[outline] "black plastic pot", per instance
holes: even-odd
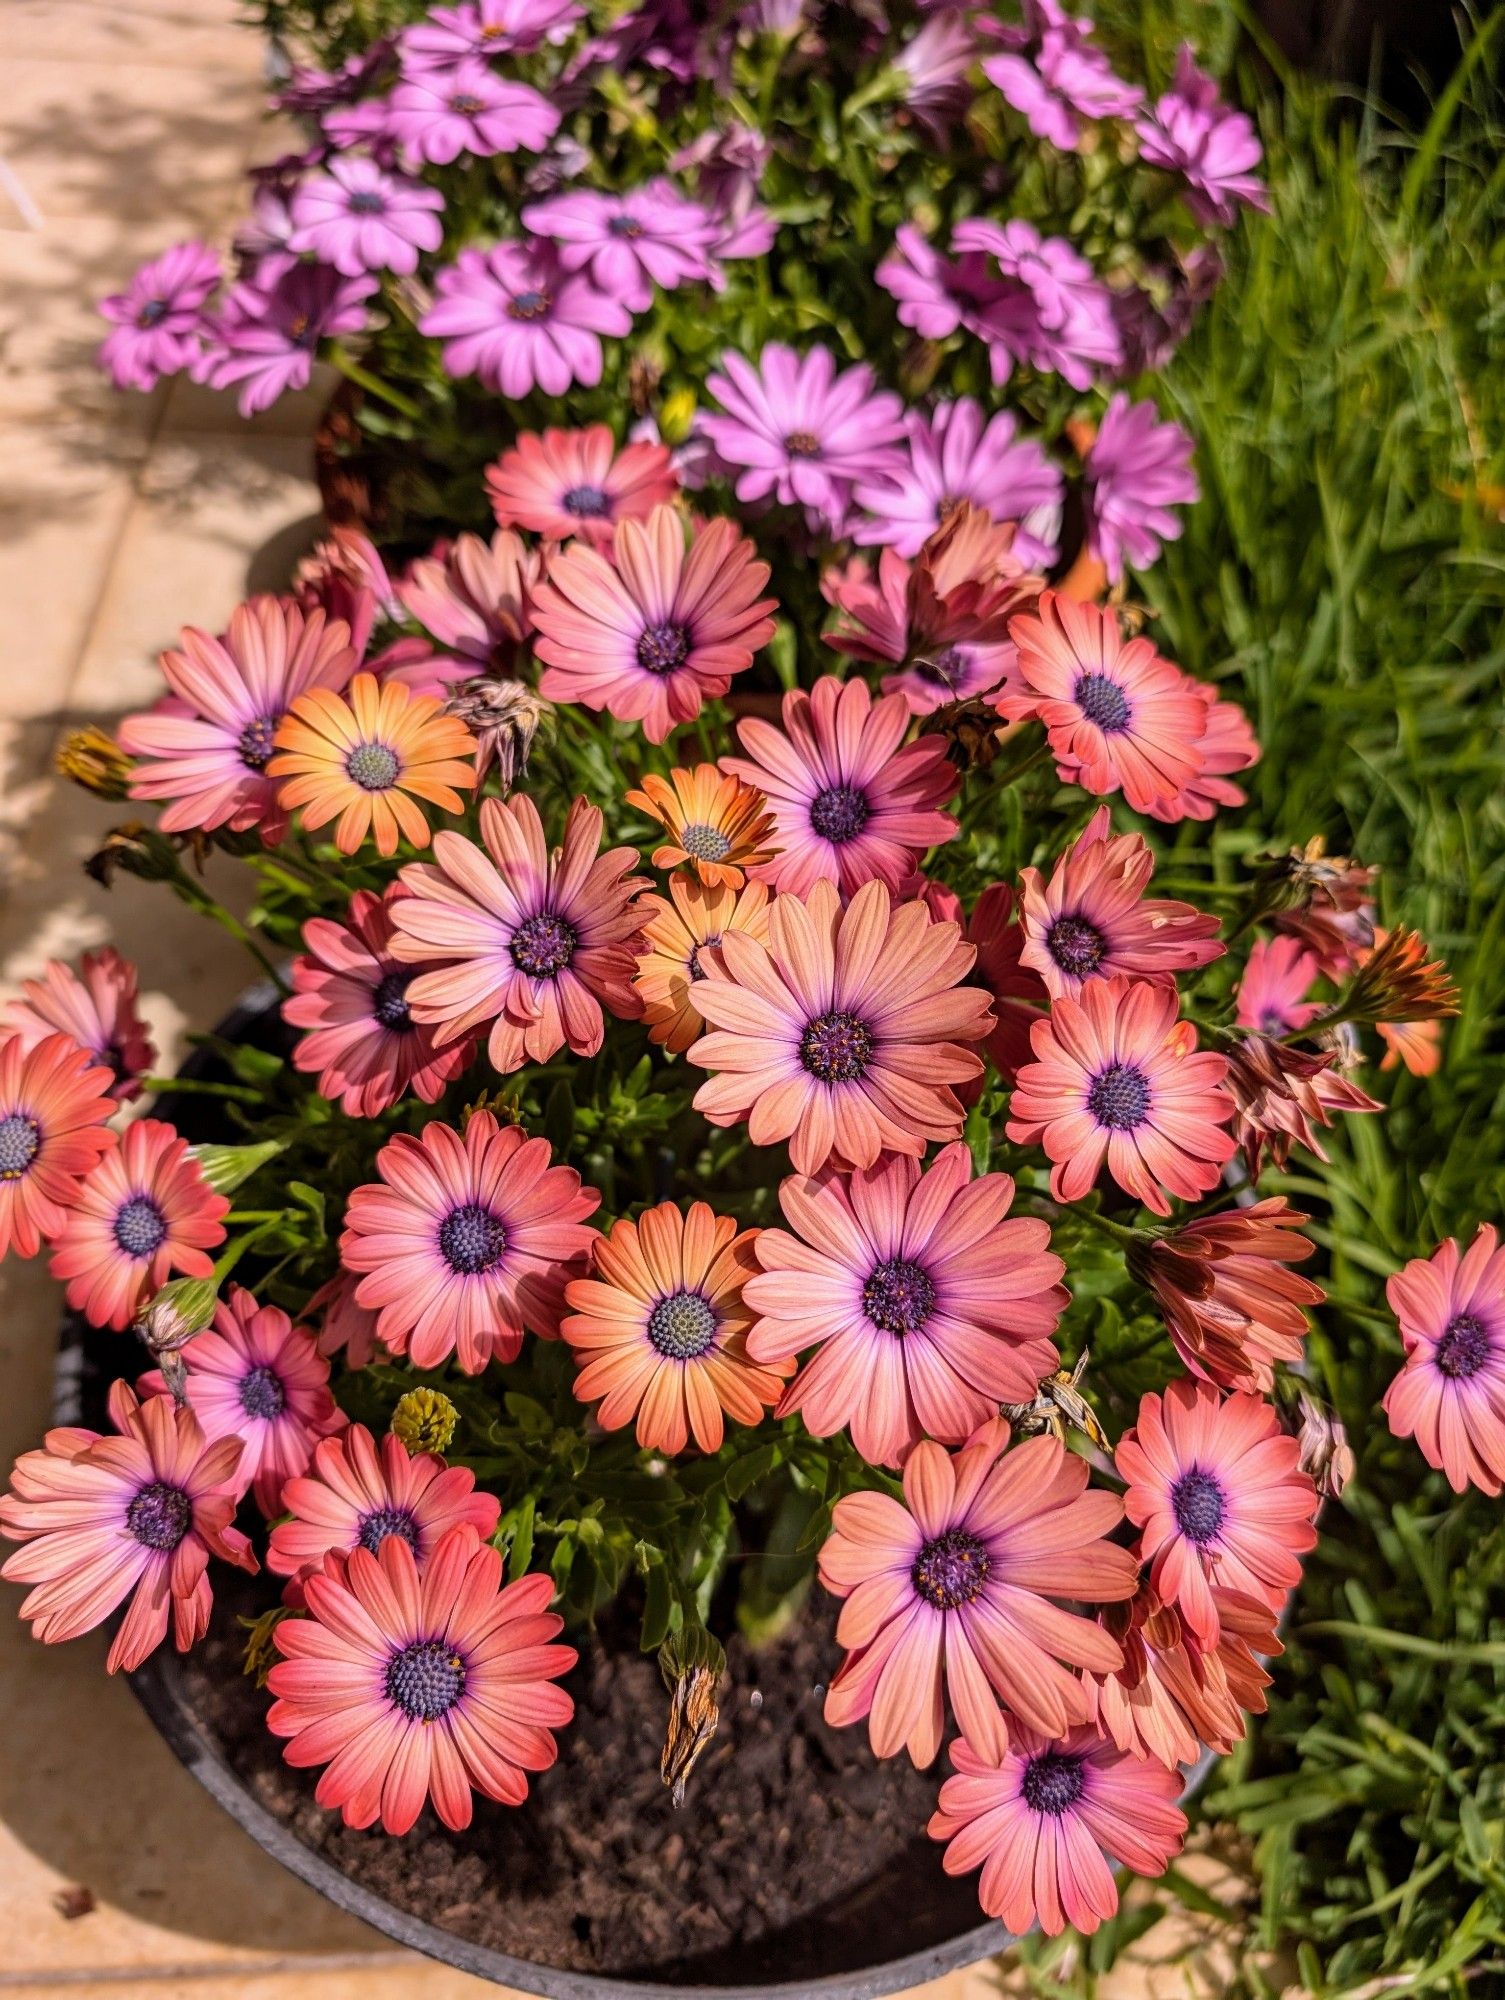
[[[261,1804],[231,1764],[194,1703],[181,1657],[165,1645],[128,1678],[138,1699],[181,1763],[265,1852],[332,1902],[404,1946],[488,1981],[554,2000],[880,2000],[1000,1953],[1016,1940],[1000,1923],[955,1924],[955,1910],[936,1913],[936,1939],[924,1947],[877,1963],[860,1963],[864,1926],[849,1924],[853,1962],[827,1974],[749,1983],[592,1974],[522,1960],[419,1919],[343,1872]],[[109,1382],[121,1369],[120,1336],[96,1332],[75,1314],[66,1317],[58,1357],[55,1422],[100,1425]],[[223,1038],[273,1043],[280,1029],[270,986],[252,989],[217,1031]],[[155,1109],[191,1136],[204,1137],[204,1099],[186,1097],[175,1103],[169,1093]],[[907,1894],[909,1886],[897,1880],[871,1885],[859,1897],[877,1913],[890,1896]],[[201,1077],[214,1068],[213,1059],[196,1050],[182,1068],[184,1077]],[[1215,1760],[1209,1752],[1188,1774],[1188,1795],[1200,1788]],[[815,1920],[827,1928],[834,1913],[828,1908]],[[765,1939],[759,1957],[770,1957]]]

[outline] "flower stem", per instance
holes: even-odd
[[[328,347],[327,358],[336,369],[350,381],[411,420],[418,421],[422,414],[417,404],[391,387],[351,358],[337,342],[331,342]]]

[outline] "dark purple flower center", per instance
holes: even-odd
[[[1083,1759],[1052,1749],[1028,1760],[1021,1781],[1021,1791],[1026,1802],[1035,1812],[1059,1817],[1075,1805],[1080,1798],[1084,1788]]]
[[[36,1120],[21,1111],[14,1111],[0,1118],[0,1183],[19,1180],[30,1168],[41,1146],[41,1129]]]
[[[686,961],[692,983],[703,980],[706,976],[701,964],[700,957],[701,950],[720,945],[722,934],[718,933],[707,937],[692,945]]]
[[[1221,1528],[1225,1512],[1225,1500],[1222,1486],[1214,1476],[1194,1466],[1177,1480],[1172,1489],[1172,1508],[1179,1530],[1200,1548],[1213,1541]]]
[[[514,964],[526,975],[537,978],[552,978],[569,965],[579,942],[578,934],[573,925],[557,913],[544,911],[525,918],[512,935],[509,948]]]
[[[1279,1008],[1271,1007],[1265,1010],[1261,1018],[1261,1028],[1268,1037],[1277,1038],[1286,1033],[1287,1023],[1286,1018]]]
[[[499,1218],[483,1204],[472,1202],[455,1207],[443,1219],[438,1230],[438,1244],[441,1254],[454,1272],[466,1275],[480,1275],[492,1269],[502,1257],[508,1244],[506,1230]]]
[[[826,1084],[848,1083],[860,1079],[865,1073],[873,1054],[874,1040],[871,1029],[858,1017],[849,1011],[837,1010],[818,1016],[807,1023],[799,1045],[800,1062],[807,1072]]]
[[[412,1720],[433,1721],[447,1713],[461,1698],[466,1684],[466,1672],[463,1660],[447,1643],[437,1640],[415,1641],[392,1655],[385,1675],[388,1698]]]
[[[372,991],[372,1014],[377,1023],[389,1032],[402,1034],[411,1031],[414,1025],[405,995],[407,988],[417,973],[417,967],[387,970]]]
[[[1438,1370],[1449,1378],[1467,1380],[1477,1373],[1489,1356],[1490,1346],[1488,1334],[1482,1322],[1472,1314],[1462,1313],[1450,1320],[1436,1348],[1435,1361]]]
[[[1127,728],[1131,715],[1131,707],[1123,688],[1114,680],[1102,674],[1083,674],[1075,683],[1073,697],[1085,718],[1106,733],[1121,733]]]
[[[862,1296],[863,1309],[869,1320],[880,1329],[901,1337],[915,1332],[925,1325],[935,1304],[935,1288],[925,1270],[914,1261],[895,1259],[878,1265],[865,1283]]]
[[[545,289],[530,289],[515,294],[509,301],[506,309],[509,317],[518,321],[537,321],[547,316],[551,308],[551,297]]]
[[[139,1194],[127,1200],[117,1212],[113,1226],[113,1234],[116,1244],[125,1255],[132,1258],[146,1258],[153,1254],[168,1237],[168,1224],[161,1207],[149,1197]]]
[[[180,1489],[164,1481],[156,1481],[142,1487],[129,1503],[125,1516],[127,1530],[140,1544],[155,1551],[166,1553],[175,1550],[188,1531],[192,1516],[192,1504],[187,1494]]]
[[[372,216],[384,214],[386,206],[383,196],[379,193],[369,190],[363,190],[348,195],[348,210],[350,214],[360,216]]]
[[[718,1323],[714,1309],[701,1291],[681,1290],[658,1299],[650,1312],[647,1328],[650,1344],[665,1359],[688,1362],[705,1354],[715,1341]]]
[[[813,458],[819,455],[821,448],[819,437],[808,431],[794,431],[786,435],[783,441],[786,451],[791,457],[804,458]]]
[[[136,318],[136,325],[142,329],[149,329],[159,323],[165,318],[169,310],[169,302],[157,296],[145,301],[139,309]]]
[[[247,768],[258,772],[264,769],[274,752],[274,735],[281,717],[273,715],[264,715],[254,719],[246,725],[239,736],[237,747],[240,758]]]
[[[473,95],[463,93],[450,98],[449,107],[452,112],[467,118],[473,118],[478,115],[486,108],[483,100]]]
[[[248,1370],[241,1380],[238,1393],[241,1407],[248,1416],[269,1421],[276,1419],[283,1413],[287,1401],[285,1388],[279,1374],[268,1364],[260,1364]]]
[[[411,1512],[405,1508],[390,1505],[374,1509],[361,1516],[358,1531],[358,1545],[374,1555],[388,1537],[396,1535],[416,1551],[418,1540],[417,1525]]]
[[[1047,949],[1061,970],[1076,977],[1085,978],[1097,971],[1109,943],[1104,933],[1094,924],[1081,916],[1063,916],[1054,923],[1046,936]]]
[[[680,845],[687,854],[696,859],[713,863],[722,861],[731,852],[732,843],[728,836],[718,828],[704,823],[692,823],[685,826],[680,837]]]
[[[347,754],[345,769],[352,782],[365,791],[373,793],[389,789],[398,778],[401,767],[399,758],[387,745],[373,742],[361,744]]]
[[[916,1592],[932,1605],[943,1610],[956,1609],[974,1600],[983,1590],[993,1565],[987,1549],[978,1537],[962,1529],[953,1528],[924,1543],[912,1567],[911,1576]]]
[[[1087,1096],[1088,1108],[1099,1125],[1113,1131],[1131,1131],[1144,1122],[1150,1108],[1151,1094],[1148,1080],[1139,1066],[1115,1061],[1093,1077]]]
[[[611,218],[608,224],[608,231],[611,236],[622,240],[635,240],[644,234],[644,228],[640,221],[629,215],[620,214]]]
[[[602,488],[588,485],[580,485],[568,489],[562,496],[562,508],[572,517],[580,519],[605,518],[609,512],[609,496]]]
[[[690,629],[683,624],[666,623],[646,628],[638,638],[636,651],[637,663],[652,674],[666,674],[683,666],[689,654],[691,641]]]
[[[918,677],[932,685],[952,690],[967,667],[967,655],[959,648],[953,646],[935,657],[916,660],[914,670]]]
[[[818,835],[834,844],[841,845],[851,841],[861,833],[870,816],[870,808],[864,792],[855,786],[842,784],[826,787],[815,795],[810,806],[810,824]]]

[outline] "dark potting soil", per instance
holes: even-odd
[[[344,1873],[405,1911],[467,1939],[532,1962],[587,1972],[718,1983],[811,1979],[904,1956],[980,1924],[974,1881],[947,1878],[925,1829],[943,1772],[917,1773],[905,1758],[875,1760],[861,1728],[833,1731],[820,1717],[825,1684],[838,1663],[834,1602],[817,1590],[804,1616],[785,1637],[753,1653],[739,1638],[729,1642],[719,1730],[691,1777],[684,1805],[676,1810],[658,1775],[666,1697],[655,1660],[638,1653],[626,1628],[574,1636],[582,1658],[565,1682],[577,1705],[554,1768],[534,1779],[525,1805],[512,1809],[477,1797],[472,1827],[454,1835],[427,1811],[406,1838],[350,1830],[313,1801],[316,1772],[290,1770],[263,1722],[270,1698],[240,1672],[244,1635],[234,1614],[263,1610],[271,1600],[262,1582],[219,1575],[211,1633],[181,1666],[190,1702],[258,1802]]]

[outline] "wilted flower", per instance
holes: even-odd
[[[442,712],[463,722],[475,740],[476,785],[479,789],[494,766],[500,793],[505,797],[527,770],[529,756],[540,722],[553,709],[522,681],[478,675],[454,684]]]
[[[1294,1389],[1294,1401],[1283,1409],[1283,1418],[1298,1440],[1300,1466],[1325,1498],[1338,1499],[1355,1474],[1356,1461],[1343,1424],[1336,1412],[1323,1405],[1298,1381]]]
[[[1277,1169],[1284,1169],[1293,1143],[1301,1144],[1323,1161],[1327,1159],[1316,1132],[1332,1124],[1332,1112],[1375,1112],[1383,1106],[1338,1072],[1336,1050],[1313,1052],[1290,1047],[1259,1032],[1232,1038],[1223,1045],[1228,1061],[1227,1082],[1235,1103],[1232,1127],[1251,1179],[1257,1179],[1266,1154]]]
[[[68,731],[54,753],[54,767],[58,774],[103,799],[119,802],[128,796],[132,761],[109,732],[93,726]]]
[[[1371,889],[1378,870],[1346,856],[1327,854],[1324,838],[1315,835],[1303,848],[1291,848],[1285,855],[1269,857],[1256,877],[1255,890],[1261,910],[1268,914],[1274,927],[1299,938],[1316,955],[1320,970],[1332,979],[1340,978],[1374,942],[1375,926]]]
[[[1360,955],[1357,970],[1336,1012],[1342,1019],[1356,1023],[1411,1023],[1432,1021],[1458,1014],[1459,993],[1441,960],[1427,961],[1428,946],[1418,932],[1401,929],[1389,932],[1376,930],[1374,948]]]

